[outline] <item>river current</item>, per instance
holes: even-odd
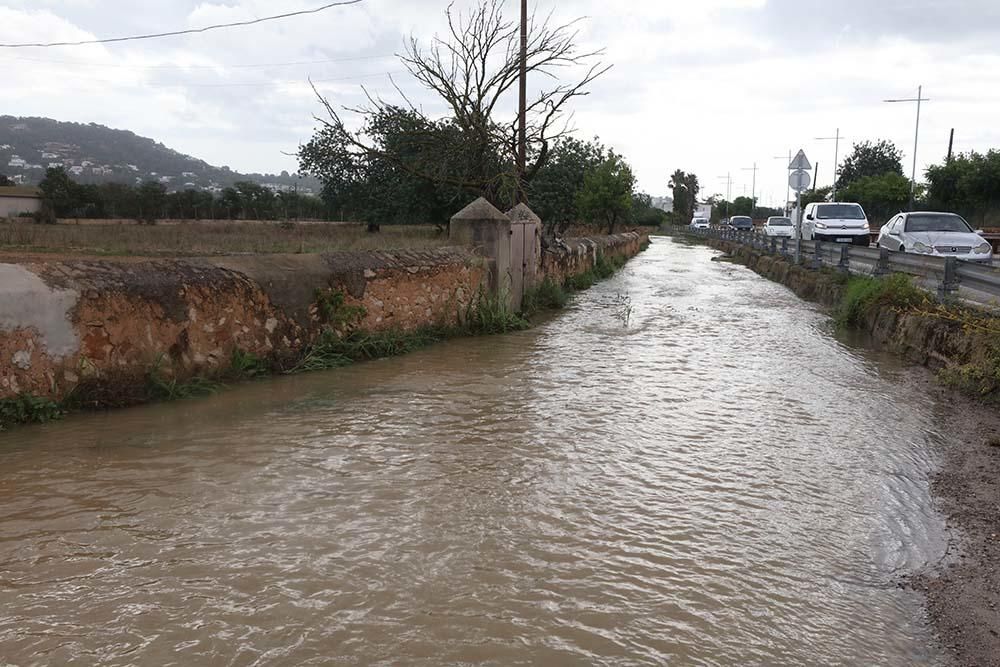
[[[575,664],[608,665],[939,664],[919,594],[898,586],[901,578],[941,559],[946,543],[942,519],[932,508],[928,486],[938,440],[935,399],[911,381],[912,370],[839,338],[825,312],[738,265],[715,261],[712,249],[659,238],[618,275],[576,296],[570,307],[531,330],[504,336],[452,341],[406,356],[333,371],[243,384],[206,399],[71,417],[64,422],[0,433],[0,665],[80,665]]]

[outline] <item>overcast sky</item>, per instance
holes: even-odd
[[[706,192],[726,192],[725,174],[732,173],[732,195],[750,194],[754,162],[759,168],[756,188],[763,204],[774,204],[784,199],[786,152],[802,148],[819,168],[820,185],[831,182],[835,142],[815,140],[842,130],[841,157],[856,140],[887,138],[902,148],[908,173],[913,147],[916,105],[882,103],[884,98],[913,97],[920,83],[932,101],[923,106],[917,171],[945,156],[949,129],[956,128],[956,151],[1000,147],[1000,0],[636,0],[613,2],[590,0],[536,0],[537,10],[568,20],[582,16],[580,42],[606,48],[605,60],[615,67],[575,104],[574,124],[580,137],[597,136],[627,157],[637,172],[640,188],[654,195],[666,194],[668,175],[678,168],[697,173]],[[0,112],[103,124],[149,136],[181,152],[242,171],[295,171],[294,149],[310,137],[318,107],[306,81],[311,76],[334,104],[357,103],[362,84],[390,99],[395,95],[386,75],[403,69],[393,57],[410,33],[424,39],[443,29],[446,0],[366,0],[362,4],[254,27],[118,45],[0,50],[3,72]],[[141,0],[0,0],[0,42],[74,40],[195,27],[320,6],[325,0]],[[434,112],[435,101],[399,74],[401,88]],[[337,61],[264,67],[253,65]],[[511,18],[518,3],[508,0]]]

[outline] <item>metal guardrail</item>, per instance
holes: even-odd
[[[990,266],[950,258],[891,252],[884,248],[874,248],[834,243],[802,240],[800,244],[800,254],[803,262],[814,267],[831,266],[843,271],[860,275],[885,275],[891,273],[903,273],[917,278],[926,289],[935,290],[944,298],[955,296],[973,303],[994,308],[1000,306],[1000,271]],[[732,241],[771,254],[794,258],[795,239],[770,237],[754,231],[711,229],[697,229],[687,231],[694,236]]]

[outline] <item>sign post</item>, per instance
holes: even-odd
[[[796,232],[795,245],[795,263],[799,264],[801,257],[802,220],[803,216],[801,197],[802,191],[808,188],[811,182],[809,171],[812,167],[803,150],[800,149],[789,165],[789,185],[797,194],[797,213],[795,227]]]

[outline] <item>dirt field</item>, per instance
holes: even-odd
[[[15,221],[0,223],[0,256],[14,256],[54,254],[64,256],[160,256],[165,257],[244,254],[311,253],[341,250],[424,249],[449,245],[447,234],[431,226],[383,226],[381,232],[370,234],[362,224],[320,223],[221,222],[212,223],[188,222],[159,225],[114,224],[88,225],[61,224],[48,225]]]

